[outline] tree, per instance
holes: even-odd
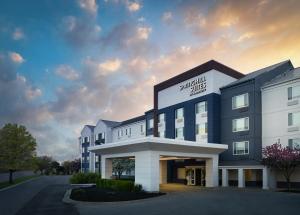
[[[291,186],[290,181],[291,175],[292,175],[295,169],[300,163],[300,150],[289,148],[291,147],[282,147],[281,144],[276,143],[270,146],[266,146],[263,150],[263,158],[262,163],[267,166],[271,168],[275,168],[281,171],[286,179],[288,189],[289,191]]]
[[[36,154],[36,141],[33,137],[27,130],[25,126],[14,124],[9,123],[4,126],[0,131],[0,169],[4,169],[9,171],[9,183],[13,183],[13,174],[15,171],[24,169],[32,167],[33,161]]]
[[[53,159],[51,157],[47,156],[43,156],[39,157],[36,157],[35,162],[36,170],[39,170],[42,176],[44,173],[47,174],[51,171],[51,165],[53,161]]]
[[[54,174],[59,174],[60,167],[59,169],[60,165],[57,161],[52,161],[50,165],[51,171],[52,172],[56,173]]]
[[[113,172],[117,175],[118,179],[120,179],[123,172],[129,172],[133,170],[134,166],[135,165],[134,160],[126,159],[121,159],[117,158],[119,159],[113,159],[112,163],[113,167]]]
[[[64,161],[62,165],[64,168],[65,172],[64,173],[68,175],[71,173],[71,162],[69,161]]]
[[[72,161],[71,162],[71,173],[76,173],[80,171],[81,167],[81,160],[80,159],[76,159]]]

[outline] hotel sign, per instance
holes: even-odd
[[[180,85],[180,91],[186,90],[189,89],[190,91],[190,96],[192,96],[206,91],[206,77],[204,76],[200,77],[198,77],[193,80],[187,82],[182,85]]]

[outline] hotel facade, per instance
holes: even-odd
[[[261,164],[263,147],[279,142],[283,145],[295,148],[300,148],[300,69],[295,69],[290,61],[285,61],[245,75],[213,60],[201,65],[158,84],[154,86],[154,109],[147,111],[144,115],[120,122],[104,120],[100,119],[95,126],[85,125],[79,138],[81,153],[81,168],[83,172],[100,172],[103,178],[112,178],[112,158],[129,158],[135,160],[135,182],[142,185],[145,190],[158,192],[160,184],[169,183],[184,183],[188,185],[194,185],[210,187],[223,186],[258,186],[266,189],[284,185],[284,179],[280,173],[269,169]],[[300,170],[297,169],[292,179],[293,186],[300,186]]]

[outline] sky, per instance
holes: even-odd
[[[227,0],[223,1],[179,0],[43,0],[0,0],[0,127],[7,123],[18,123],[26,126],[36,139],[38,155],[49,155],[60,161],[74,159],[79,156],[78,138],[85,123],[95,125],[100,118],[119,121],[141,115],[146,111],[153,108],[153,86],[158,83],[212,59],[216,60],[232,68],[245,74],[290,58],[295,68],[300,65],[300,0],[261,0],[245,1]]]

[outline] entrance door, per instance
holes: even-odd
[[[187,171],[187,185],[195,185],[196,183],[196,179],[195,168],[188,168]]]
[[[204,177],[205,177],[204,172],[205,171],[201,168],[195,167],[190,167],[186,169],[186,173],[187,185],[191,185],[192,186],[196,185],[201,186],[205,186]]]

